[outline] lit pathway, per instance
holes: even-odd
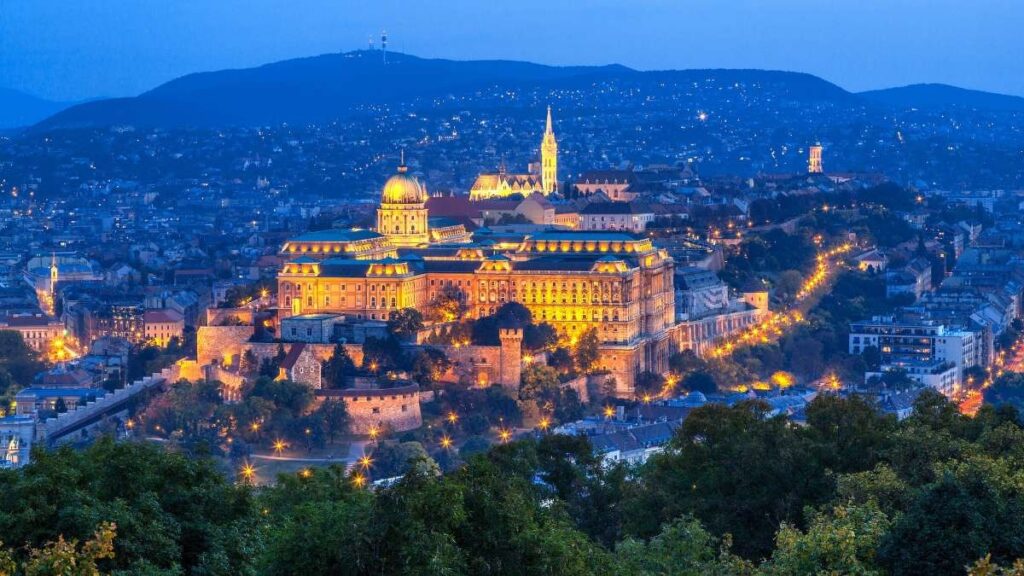
[[[737,349],[750,345],[765,344],[778,339],[791,327],[803,321],[805,314],[816,302],[812,297],[821,293],[821,289],[829,284],[842,265],[842,257],[853,248],[852,244],[847,243],[817,254],[815,270],[804,282],[796,296],[796,303],[790,309],[778,312],[771,312],[760,322],[743,330],[728,341],[710,350],[710,357],[718,358],[731,356]]]

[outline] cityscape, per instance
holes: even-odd
[[[12,57],[1,57],[0,122],[0,575],[456,574],[799,575],[1023,574],[1024,561],[1024,97],[934,83],[889,87],[860,67],[848,82],[875,88],[852,92],[814,74],[722,65],[710,55],[701,68],[561,64],[597,48],[551,38],[552,65],[459,51],[461,32],[419,36],[402,23],[398,33],[360,31],[343,49],[317,55],[311,43],[293,57],[219,67],[218,58],[141,92],[108,84],[114,96],[41,97],[62,85],[57,67],[34,89],[25,79],[45,40],[12,40]],[[111,54],[111,81],[144,74]],[[257,56],[256,40],[226,32],[222,42]],[[358,14],[405,22],[398,9],[363,7]],[[980,43],[970,50],[979,71],[998,67]],[[573,6],[573,17],[602,31],[608,22]],[[317,1],[295,11],[326,18],[335,10]],[[308,25],[260,4],[298,34]],[[642,18],[676,17],[675,8],[646,8]],[[10,22],[46,16],[19,6]],[[144,58],[150,39],[128,34]],[[400,50],[404,33],[423,54]],[[948,17],[941,2],[927,18]],[[624,40],[622,59],[638,57]]]

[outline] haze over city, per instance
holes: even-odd
[[[578,2],[530,0],[504,3],[452,0],[358,2],[349,0],[187,0],[17,1],[0,1],[0,85],[58,101],[134,95],[187,73],[258,65],[277,60],[363,48],[384,29],[391,35],[393,49],[426,57],[511,59],[558,65],[619,63],[640,69],[749,68],[790,70],[814,74],[854,91],[922,83],[940,83],[1024,96],[1024,64],[1018,31],[1024,28],[1024,4],[1013,0],[990,0],[967,3],[951,0],[863,0],[846,2],[811,0],[640,0],[636,1],[598,0],[581,7]]]

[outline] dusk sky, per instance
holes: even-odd
[[[392,49],[427,57],[520,59],[549,64],[622,64],[641,69],[690,68],[763,68],[811,72],[852,91],[924,82],[936,82],[1024,96],[1024,2],[1017,0],[655,0],[610,1],[519,0],[514,2],[459,0],[0,0],[0,85],[55,99],[134,95],[189,72],[251,66],[284,59],[367,47],[367,37],[387,28]]]

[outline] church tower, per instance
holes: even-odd
[[[823,173],[822,156],[822,147],[819,143],[814,145],[809,148],[808,169],[808,174],[819,174]]]
[[[557,143],[552,126],[551,108],[549,105],[547,109],[546,127],[541,146],[541,179],[542,191],[546,196],[556,191],[558,183],[557,176]]]
[[[59,279],[59,270],[56,258],[55,253],[52,253],[51,257],[50,274],[50,282],[49,291],[52,299],[55,295],[55,291],[56,285]]]
[[[422,185],[413,177],[408,174],[408,168],[404,165],[404,153],[403,159],[398,168],[396,174],[390,177],[383,188],[381,202],[377,212],[377,232],[388,238],[395,247],[412,247],[425,245],[429,242],[428,211],[425,206],[427,195]]]

